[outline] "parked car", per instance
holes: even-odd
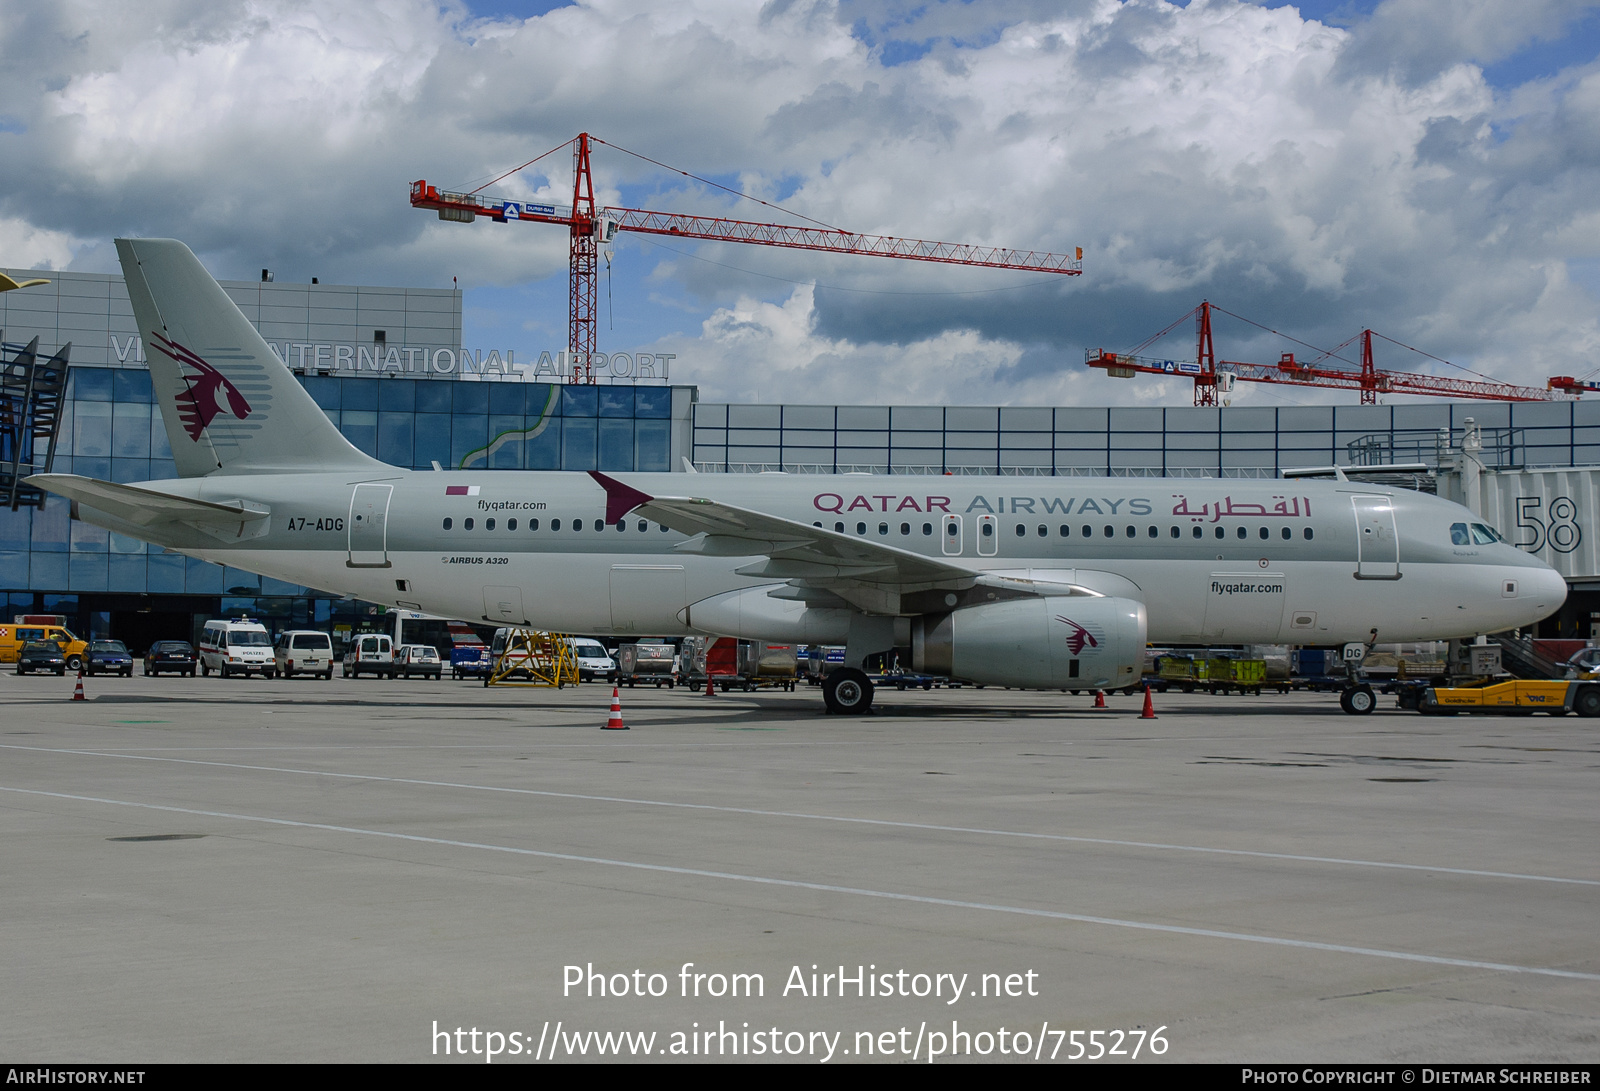
[[[24,643],[18,653],[16,671],[18,675],[32,673],[36,671],[52,671],[58,675],[64,675],[67,668],[67,658],[59,644],[51,640],[37,640]]]
[[[604,647],[596,641],[584,638],[574,638],[569,642],[576,664],[580,681],[588,681],[598,677],[614,683],[617,679],[617,664],[606,651]]]
[[[364,673],[374,674],[384,678],[393,678],[395,671],[393,643],[389,635],[368,633],[355,636],[344,655],[341,675],[346,678],[359,676]]]
[[[115,673],[130,678],[133,671],[133,658],[123,642],[115,640],[92,640],[85,653],[85,669],[87,674],[91,676],[101,673]]]
[[[257,673],[268,679],[275,677],[277,667],[272,655],[272,640],[266,628],[258,622],[246,619],[236,620],[219,619],[207,622],[202,633],[199,658],[202,674],[208,676],[214,668],[225,678],[233,675]]]
[[[409,679],[415,674],[438,680],[442,674],[442,662],[436,648],[429,645],[408,644],[402,646],[396,658],[396,669],[404,678]]]
[[[169,672],[180,673],[192,677],[196,674],[197,659],[193,647],[186,641],[157,641],[150,646],[144,656],[143,674],[147,676]]]
[[[320,675],[324,681],[332,678],[334,659],[331,637],[328,633],[317,631],[289,631],[280,635],[274,647],[274,657],[277,668],[285,678],[291,678],[298,674]]]
[[[1582,649],[1572,655],[1566,662],[1566,677],[1571,678],[1588,677],[1593,676],[1600,671],[1600,647],[1591,646]]]

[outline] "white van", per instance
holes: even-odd
[[[274,649],[274,656],[277,668],[288,679],[299,673],[318,675],[325,681],[332,678],[334,658],[331,638],[328,633],[317,631],[289,631],[280,635]]]
[[[261,623],[248,619],[232,620],[208,620],[200,638],[199,655],[202,674],[208,676],[214,669],[223,677],[256,673],[270,679],[277,675],[270,634]]]
[[[392,679],[395,675],[393,642],[390,635],[367,633],[354,636],[343,658],[342,677],[358,677],[364,673],[376,674],[380,677]]]
[[[613,682],[617,681],[617,664],[601,644],[591,638],[575,637],[570,640],[570,645],[575,661],[580,681],[588,681],[598,678]]]

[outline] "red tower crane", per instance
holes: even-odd
[[[858,234],[830,227],[806,227],[617,207],[595,208],[590,143],[607,143],[582,132],[573,141],[574,195],[570,213],[549,205],[484,197],[476,190],[465,193],[443,191],[421,179],[412,184],[410,199],[412,207],[437,210],[440,219],[470,223],[481,215],[501,223],[514,221],[565,225],[569,230],[569,348],[575,361],[571,382],[595,382],[591,361],[597,346],[597,291],[599,247],[621,231],[839,253],[1067,275],[1082,275],[1082,249],[1077,247],[1073,257],[1042,252]]]
[[[1495,382],[1377,369],[1374,364],[1371,328],[1361,331],[1360,371],[1299,362],[1293,353],[1283,353],[1275,366],[1216,359],[1212,331],[1212,310],[1221,310],[1206,301],[1125,355],[1097,349],[1086,353],[1086,365],[1102,369],[1115,378],[1131,378],[1137,374],[1192,377],[1195,406],[1217,405],[1217,390],[1238,381],[1360,390],[1362,404],[1376,404],[1378,394],[1394,393],[1511,401],[1566,401],[1572,392],[1553,383],[1551,388],[1535,388]],[[1196,321],[1197,345],[1195,360],[1160,360],[1136,354],[1192,316]],[[1358,338],[1353,338],[1321,356],[1331,357]]]

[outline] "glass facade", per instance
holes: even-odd
[[[756,471],[1151,476],[1274,476],[1284,469],[1332,465],[1423,462],[1436,467],[1442,450],[1458,444],[1469,417],[1481,431],[1484,463],[1492,468],[1600,465],[1600,401],[1523,403],[1467,402],[1381,406],[1234,407],[1078,407],[1064,408],[698,404],[694,411],[693,462],[702,471],[752,472]]]

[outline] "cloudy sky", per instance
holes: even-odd
[[[523,360],[566,339],[566,235],[556,227],[446,223],[407,204],[412,179],[468,189],[583,132],[805,216],[854,231],[1065,252],[1083,246],[1085,276],[1073,278],[624,235],[600,284],[601,350],[677,352],[674,379],[699,384],[703,400],[1013,404],[1188,403],[1187,386],[1107,379],[1082,367],[1085,348],[1128,350],[1205,299],[1312,345],[1330,348],[1367,326],[1475,372],[1527,384],[1600,366],[1600,0],[1324,0],[1303,4],[1145,0],[770,0],[470,0],[143,0],[0,0],[0,265],[115,272],[111,238],[124,234],[183,238],[221,278],[252,278],[268,266],[283,280],[464,287],[468,347],[514,349]],[[785,215],[603,146],[594,161],[602,203],[785,221]],[[562,150],[492,192],[570,200],[571,157]],[[1220,354],[1267,362],[1298,346],[1228,318],[1217,325]],[[1238,405],[1318,400],[1317,393],[1258,387],[1237,393]],[[1387,345],[1379,366],[1463,374]],[[1193,356],[1188,322],[1154,352]]]

